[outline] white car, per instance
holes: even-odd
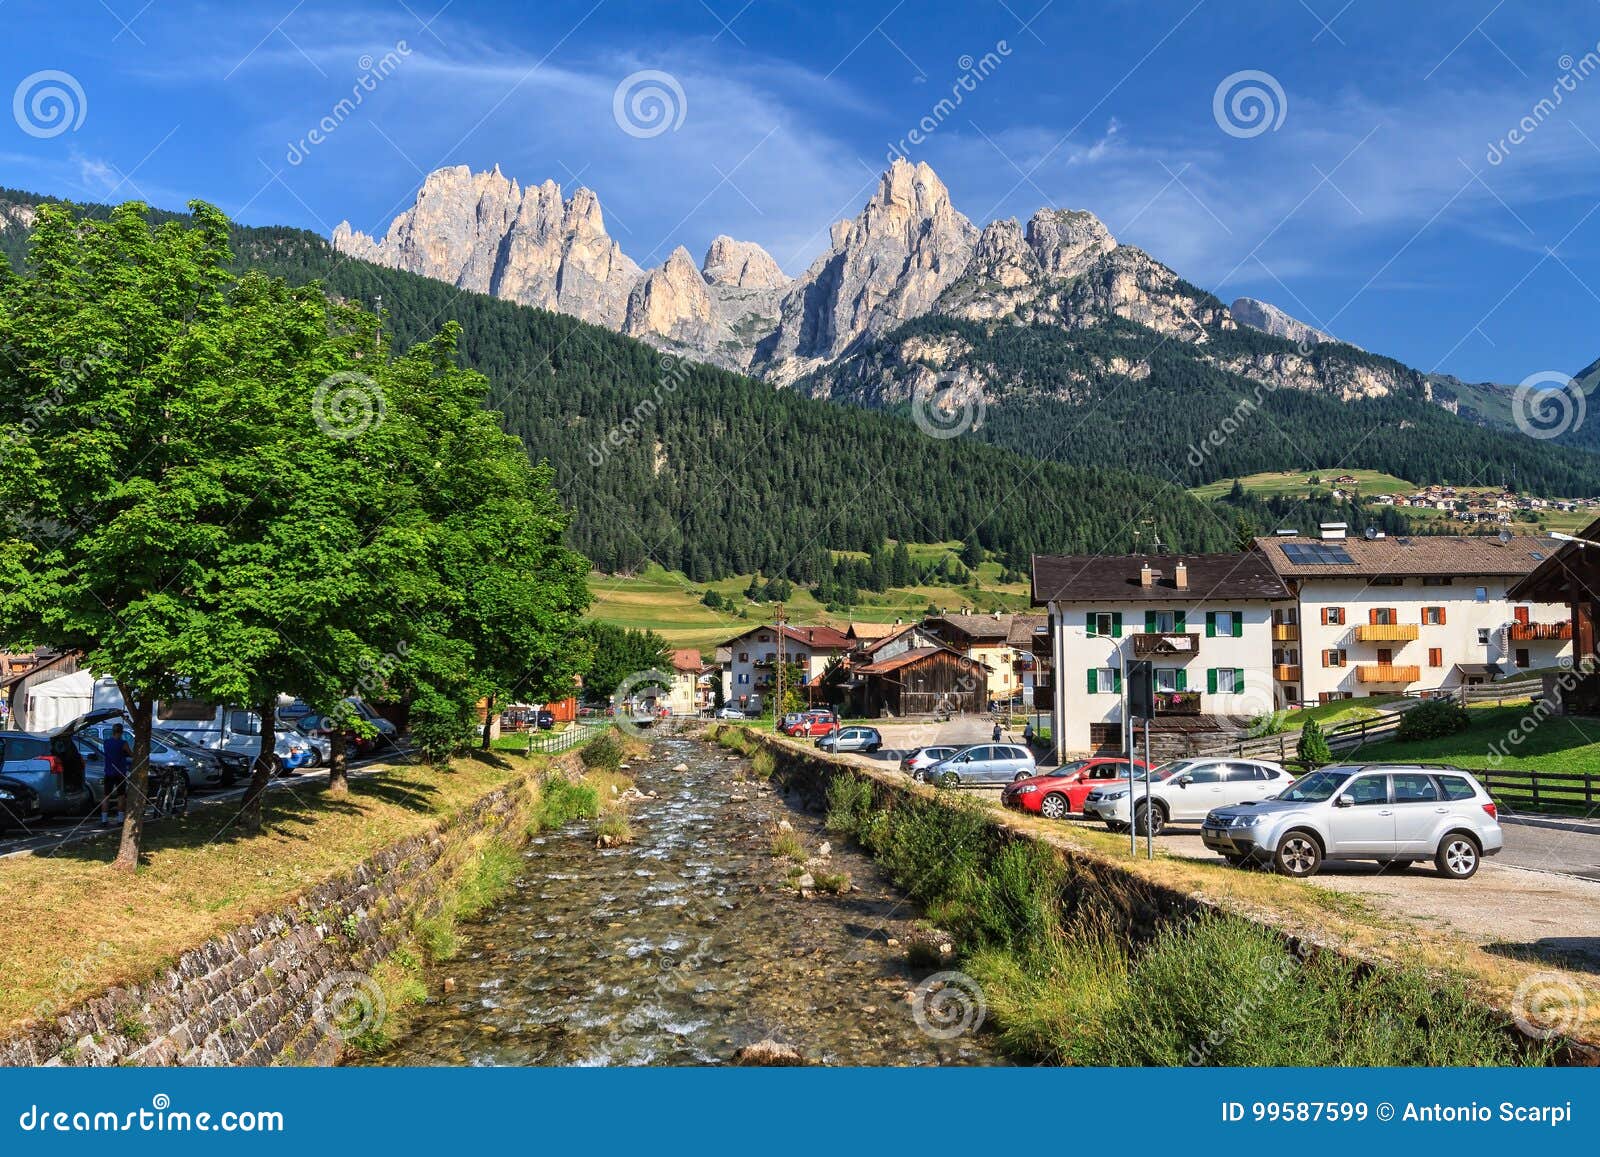
[[[1481,784],[1466,771],[1445,765],[1334,765],[1305,775],[1273,799],[1247,806],[1220,808],[1207,816],[1202,832],[1205,845],[1237,864],[1268,859],[1283,874],[1302,877],[1315,874],[1325,860],[1372,859],[1385,868],[1404,869],[1414,862],[1431,859],[1442,876],[1464,880],[1475,874],[1483,857],[1499,853],[1504,843],[1496,806]]]
[[[957,753],[961,745],[935,745],[917,748],[905,755],[900,762],[900,770],[918,781],[925,781],[927,769]]]
[[[737,708],[729,706],[725,706],[717,710],[716,715],[717,719],[741,720],[746,718],[745,712]]]
[[[1124,831],[1132,824],[1139,834],[1158,833],[1170,822],[1200,822],[1215,808],[1263,799],[1288,787],[1292,777],[1279,765],[1268,761],[1233,758],[1201,758],[1170,761],[1155,768],[1150,775],[1147,816],[1145,780],[1119,781],[1091,791],[1084,804],[1085,816],[1102,819],[1113,831]]]

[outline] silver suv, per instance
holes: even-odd
[[[1496,806],[1481,784],[1470,774],[1455,767],[1395,764],[1329,766],[1303,776],[1275,798],[1257,804],[1219,808],[1207,815],[1202,831],[1204,843],[1236,864],[1268,859],[1283,874],[1300,877],[1315,875],[1325,860],[1369,859],[1389,868],[1404,869],[1412,863],[1431,859],[1441,874],[1457,880],[1474,876],[1483,857],[1496,854],[1504,847]]]
[[[1267,798],[1288,786],[1292,779],[1280,765],[1269,761],[1237,758],[1199,758],[1173,760],[1156,767],[1150,774],[1148,813],[1143,775],[1131,783],[1123,779],[1092,790],[1086,798],[1084,816],[1101,819],[1114,831],[1126,831],[1131,823],[1140,835],[1148,831],[1158,834],[1170,822],[1200,822],[1216,807]]]

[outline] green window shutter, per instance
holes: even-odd
[[[1097,693],[1097,671],[1092,668],[1087,671],[1087,690],[1089,694],[1093,694]]]
[[[1182,692],[1187,690],[1187,674],[1185,669],[1180,668],[1176,670],[1175,681],[1176,690]]]
[[[1242,612],[1235,612],[1232,620],[1233,632],[1232,630],[1233,637],[1241,637],[1243,627],[1242,616]]]
[[[1217,690],[1217,669],[1213,668],[1207,668],[1207,689],[1209,694],[1215,694]]]
[[[1120,670],[1113,670],[1113,688],[1114,692],[1120,694],[1122,690],[1122,676]]]
[[[1185,611],[1179,610],[1174,613],[1175,619],[1174,624],[1176,632],[1180,633],[1184,632],[1186,627],[1185,616]]]
[[[1145,627],[1144,629],[1146,633],[1154,633],[1156,630],[1156,612],[1148,609],[1145,613]]]
[[[1243,669],[1235,669],[1234,684],[1233,690],[1235,694],[1243,694],[1245,691],[1245,674]]]
[[[1216,636],[1216,614],[1213,610],[1206,612],[1206,627],[1205,634],[1208,639]]]
[[[1122,638],[1122,612],[1112,612],[1112,638]]]

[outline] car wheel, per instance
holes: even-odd
[[[1481,849],[1475,838],[1463,832],[1454,832],[1447,835],[1440,845],[1434,861],[1439,872],[1453,879],[1463,880],[1472,877],[1477,871],[1481,861]]]
[[[960,783],[958,774],[954,772],[946,772],[940,778],[938,782],[940,787],[951,788],[959,787]]]
[[[1058,793],[1052,793],[1047,795],[1041,803],[1040,810],[1041,814],[1047,818],[1056,819],[1062,819],[1067,815],[1068,809],[1066,798]]]
[[[1032,777],[1030,773],[1026,771],[1019,771],[1014,776],[1012,782],[1019,783],[1027,779]]]
[[[1281,874],[1299,878],[1312,876],[1319,870],[1322,857],[1320,844],[1312,834],[1303,830],[1295,830],[1286,834],[1279,843],[1274,859],[1274,865]]]
[[[1412,865],[1414,861],[1409,860],[1381,859],[1377,861],[1380,871],[1391,872],[1402,872],[1408,870]]]
[[[1162,807],[1155,805],[1148,805],[1141,803],[1134,812],[1134,823],[1137,834],[1142,835],[1159,835],[1165,825],[1166,817]]]
[[[1120,821],[1106,820],[1107,829],[1114,833],[1122,833],[1127,831],[1129,825]]]

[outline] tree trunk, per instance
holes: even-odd
[[[241,826],[249,834],[259,833],[263,825],[263,804],[265,795],[276,764],[275,748],[277,696],[273,694],[264,697],[256,709],[261,721],[261,745],[253,767],[252,778],[241,808]]]
[[[485,717],[482,731],[480,748],[486,752],[492,749],[492,729],[494,716],[495,696],[490,694],[485,701]]]
[[[346,737],[344,730],[335,728],[330,736],[329,775],[328,794],[338,796],[342,796],[348,793],[347,757]]]
[[[119,689],[133,719],[133,744],[130,773],[124,798],[124,821],[118,854],[112,864],[113,869],[132,873],[139,863],[148,788],[149,760],[151,752],[153,696],[147,693],[141,694],[119,683]]]

